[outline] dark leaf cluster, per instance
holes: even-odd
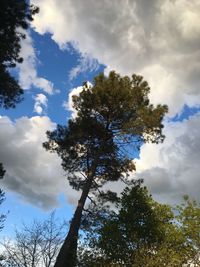
[[[27,30],[29,26],[29,22],[33,20],[33,15],[39,12],[38,8],[32,5],[29,5],[28,1],[24,0],[2,0],[0,4],[0,62],[0,106],[7,108],[13,108],[18,103],[22,100],[23,91],[14,77],[10,75],[9,68],[15,67],[17,63],[22,63],[23,59],[20,55],[21,47],[21,41],[26,38],[25,30]]]

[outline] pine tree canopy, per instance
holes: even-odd
[[[77,112],[77,118],[68,120],[68,126],[62,126],[58,125],[56,130],[52,132],[47,132],[49,141],[44,144],[46,149],[58,153],[62,160],[62,166],[67,173],[70,182],[73,187],[77,189],[83,187],[84,181],[78,173],[84,173],[86,177],[89,172],[95,171],[94,176],[98,186],[102,185],[107,181],[115,181],[119,179],[122,173],[133,170],[135,167],[133,163],[133,151],[138,150],[142,143],[147,142],[159,143],[163,141],[164,137],[162,133],[163,124],[162,123],[163,117],[167,111],[166,105],[159,105],[155,107],[149,103],[148,95],[150,91],[148,84],[141,76],[133,75],[130,79],[128,76],[122,77],[113,71],[107,77],[103,74],[98,75],[94,80],[93,86],[89,86],[85,83],[82,91],[79,96],[73,96],[73,103],[74,107]]]

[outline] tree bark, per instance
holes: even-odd
[[[72,220],[71,222],[69,231],[57,257],[54,267],[75,267],[76,265],[77,252],[78,234],[81,223],[81,219],[84,206],[90,190],[93,180],[94,175],[90,175],[87,179],[83,189],[82,194],[78,202],[78,204]]]

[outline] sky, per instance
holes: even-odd
[[[169,112],[164,121],[164,133],[166,137],[163,144],[143,144],[139,156],[135,161],[136,165],[136,172],[132,177],[143,178],[150,191],[156,200],[172,204],[179,202],[183,195],[188,194],[200,202],[200,166],[199,162],[200,156],[200,74],[200,0],[194,0],[103,0],[99,1],[91,0],[30,0],[31,4],[37,5],[40,9],[27,33],[27,37],[22,43],[21,55],[24,59],[23,63],[18,65],[13,74],[25,90],[24,99],[14,110],[8,110],[0,109],[0,160],[4,165],[6,172],[5,178],[1,182],[1,186],[6,193],[6,200],[0,209],[5,212],[9,211],[3,234],[11,234],[15,226],[20,225],[21,221],[28,222],[34,218],[45,218],[52,210],[56,209],[59,216],[66,219],[70,219],[72,215],[80,193],[72,190],[68,184],[65,174],[60,165],[60,159],[55,155],[44,150],[42,144],[46,139],[45,131],[55,129],[56,124],[65,124],[70,117],[74,116],[71,96],[81,91],[81,85],[86,81],[92,82],[94,76],[101,72],[108,74],[110,70],[114,70],[122,75],[141,74],[151,87],[150,100],[155,105],[159,103],[168,105]],[[119,193],[122,188],[121,184],[117,183],[112,185]]]

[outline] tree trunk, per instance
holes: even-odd
[[[54,267],[75,267],[76,264],[77,252],[78,234],[81,223],[82,212],[84,207],[85,202],[88,196],[92,183],[93,179],[93,175],[91,175],[87,179],[83,189],[82,194],[78,202],[78,206],[77,207],[70,225],[70,228],[66,238],[61,248],[56,260]]]

